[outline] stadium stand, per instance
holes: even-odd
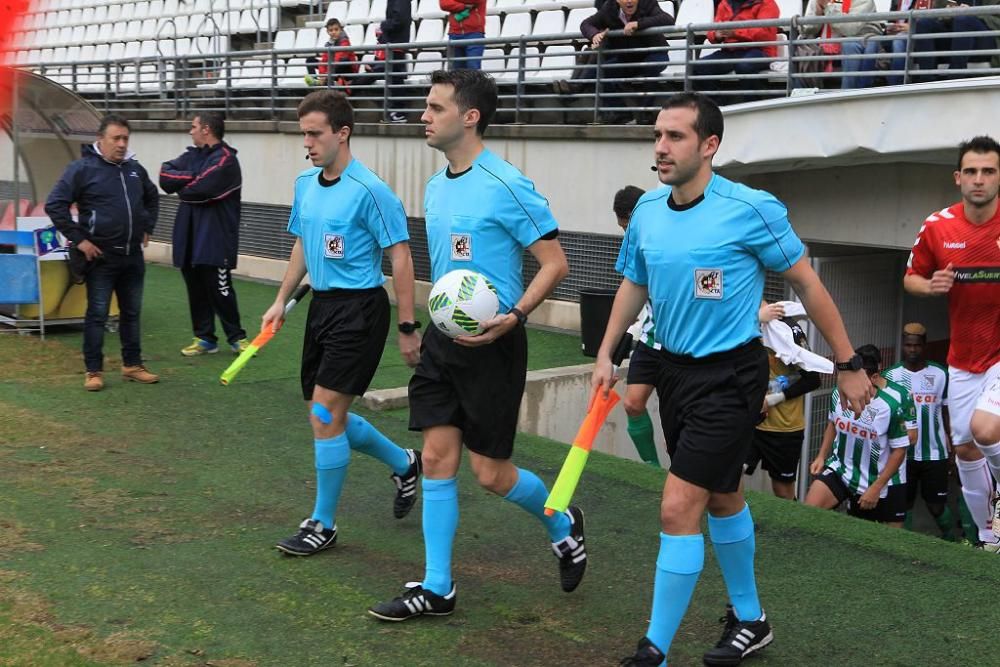
[[[126,2],[118,0],[39,0],[13,37],[13,50],[4,55],[5,62],[37,72],[109,109],[141,115],[154,108],[166,116],[194,106],[231,109],[265,109],[272,99],[278,107],[263,116],[276,118],[302,94],[307,63],[326,44],[325,21],[337,17],[362,63],[373,64],[378,47],[377,29],[385,14],[385,0],[157,0]],[[579,32],[581,21],[594,12],[592,0],[488,0],[483,67],[495,75],[501,85],[517,87],[501,91],[504,106],[560,113],[614,102],[593,98],[593,84],[561,98],[552,95],[552,83],[570,78],[579,65],[584,42]],[[670,63],[660,76],[642,82],[665,93],[698,87],[686,62],[711,54],[717,47],[701,43],[714,17],[713,0],[660,0],[663,10],[676,17],[676,26],[666,29]],[[803,17],[803,0],[779,0],[777,57],[759,78],[765,85],[750,85],[730,75],[720,82],[724,102],[740,99],[741,88],[751,88],[761,97],[788,95],[799,86],[798,63],[804,62],[794,43],[801,22],[827,19]],[[431,69],[447,65],[451,52],[446,33],[445,15],[435,0],[415,0],[410,44],[404,47],[411,62],[405,86],[423,86]],[[360,107],[380,105],[384,80],[377,74],[350,88]],[[1000,65],[1000,48],[973,54],[973,64],[981,74],[998,74],[1000,67],[990,67],[990,56]],[[931,10],[950,17],[964,12],[999,14],[997,7]],[[838,88],[840,75],[837,67],[822,74],[823,87]],[[888,78],[880,71],[889,59],[884,58],[869,73],[881,84]],[[879,20],[913,18],[915,13],[878,14]],[[404,99],[417,100],[423,95],[415,89],[401,92]],[[614,68],[605,68],[597,77],[614,78]],[[888,0],[878,0],[879,12],[889,9]],[[935,35],[919,35],[916,39],[935,39]],[[888,46],[889,37],[874,37]],[[915,67],[910,59],[906,74]]]

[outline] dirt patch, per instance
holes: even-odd
[[[16,380],[21,383],[30,383],[50,380],[55,377],[66,376],[81,376],[83,371],[83,365],[79,349],[51,339],[43,341],[33,336],[10,336],[0,334],[0,357],[5,361],[0,367],[0,380]]]
[[[26,536],[27,531],[23,526],[11,520],[0,518],[0,560],[6,560],[16,553],[40,551],[44,549],[42,545],[29,541]]]

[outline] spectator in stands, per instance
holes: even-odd
[[[800,37],[810,39],[819,37],[824,41],[819,44],[820,52],[834,57],[841,56],[840,64],[843,75],[840,87],[844,89],[871,87],[873,80],[873,74],[858,75],[855,73],[875,70],[879,43],[869,38],[883,33],[881,23],[876,21],[859,21],[859,22],[820,24],[804,24],[800,26]],[[856,15],[871,14],[877,11],[874,0],[809,0],[804,16],[815,16],[834,17],[852,14]],[[826,71],[833,71],[833,60],[825,65]],[[866,53],[870,58],[851,58]],[[850,39],[848,41],[826,41],[826,40]]]
[[[383,63],[376,62],[368,71],[386,74],[387,98],[387,119],[393,123],[405,123],[408,118],[395,107],[393,100],[399,92],[397,87],[402,86],[405,82],[408,65],[408,52],[404,49],[383,49]],[[382,22],[377,32],[377,39],[380,44],[402,44],[410,42],[411,21],[411,0],[387,0],[386,17]],[[385,58],[387,54],[391,57],[391,61]],[[389,65],[387,72],[386,61]]]
[[[486,0],[439,0],[439,5],[442,11],[448,12],[448,33],[449,39],[452,43],[451,48],[452,57],[458,59],[450,62],[449,69],[481,69],[481,60],[484,50],[484,44],[465,46],[459,44],[464,40],[484,39],[485,35]]]
[[[641,34],[644,29],[674,25],[674,17],[662,10],[656,0],[606,0],[597,13],[583,20],[581,24],[581,32],[590,42],[591,49],[605,48],[609,53],[603,58],[602,79],[621,79],[641,77],[656,77],[665,67],[670,57],[666,49],[667,42],[664,34]],[[632,100],[622,96],[630,91],[624,83],[611,81],[603,84],[600,93],[616,95],[601,101],[601,106],[641,106],[641,100]],[[608,123],[624,121],[629,115],[618,113],[602,114],[602,121]],[[596,69],[590,67],[581,78],[591,79],[596,77]],[[626,124],[636,124],[648,120],[638,114]],[[626,52],[631,49],[659,48],[665,50],[644,52]],[[623,31],[625,35],[609,36],[609,31]],[[639,84],[640,89],[646,89],[646,84]]]
[[[942,61],[947,63],[950,77],[961,76],[956,73],[967,69],[970,56],[959,52],[978,50],[991,50],[1000,48],[1000,36],[984,36],[969,34],[979,32],[1000,30],[1000,15],[961,15],[949,19],[935,18],[919,18],[914,27],[914,33],[920,35],[940,33],[953,33],[955,37],[931,39],[915,39],[913,46],[916,64],[926,73],[917,78],[926,80],[930,78],[929,72],[934,72]],[[1000,4],[1000,0],[971,0],[971,6],[994,6]],[[938,56],[919,55],[934,51],[949,51],[957,52],[946,60]],[[894,52],[898,54],[905,52],[906,40],[894,40]],[[1000,54],[993,54],[991,61],[991,67],[1000,67]],[[944,7],[969,7],[967,3],[945,2]],[[895,44],[902,41],[901,47],[897,50]]]
[[[309,73],[306,77],[306,83],[311,86],[321,84],[329,87],[335,85],[343,88],[346,95],[350,93],[349,84],[353,75],[358,73],[359,69],[357,55],[352,51],[340,51],[333,53],[325,51],[317,58],[311,57],[307,59],[307,63],[319,65],[309,66]],[[326,24],[326,30],[329,38],[324,47],[351,47],[350,39],[343,30],[341,22],[335,18],[330,18]],[[328,66],[329,59],[332,54],[333,65]],[[321,78],[314,77],[318,73]]]
[[[692,74],[698,76],[735,74],[739,76],[752,74],[769,69],[770,63],[766,60],[754,60],[750,59],[777,58],[777,46],[745,47],[740,45],[750,42],[775,42],[777,38],[777,27],[763,27],[728,30],[712,30],[707,33],[707,42],[723,45],[718,51],[702,57],[692,65]],[[775,0],[722,0],[717,4],[714,23],[755,20],[777,19],[780,13]],[[697,89],[705,91],[715,91],[719,89],[719,80],[704,80],[696,82]],[[736,63],[718,63],[720,59],[740,61]],[[757,88],[756,84],[747,84],[747,88]]]
[[[84,326],[83,349],[86,372],[84,387],[90,392],[103,389],[103,340],[113,292],[117,295],[120,313],[119,320],[123,379],[147,384],[157,382],[159,378],[143,366],[141,350],[140,319],[145,268],[142,248],[147,245],[158,216],[159,197],[157,189],[129,149],[130,128],[127,119],[117,115],[106,115],[99,125],[97,141],[83,148],[81,159],[70,163],[46,200],[45,211],[57,228],[71,243],[71,253],[86,259],[87,307]],[[78,209],[77,220],[73,219],[69,210],[75,202]]]
[[[237,264],[241,203],[242,176],[236,150],[223,141],[225,125],[222,113],[202,112],[192,119],[190,133],[194,145],[178,157],[162,164],[159,177],[160,187],[169,194],[177,193],[179,201],[172,237],[173,264],[180,269],[186,285],[194,340],[180,351],[185,357],[216,353],[219,348],[215,331],[215,317],[221,322],[229,348],[237,355],[249,345],[241,323],[236,293],[230,273]]]

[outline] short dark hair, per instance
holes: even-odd
[[[613,210],[616,216],[621,219],[630,219],[631,213],[639,199],[646,191],[634,185],[629,185],[616,192],[613,203]]]
[[[110,125],[116,125],[121,126],[130,131],[131,129],[128,120],[122,116],[117,114],[107,114],[101,119],[97,133],[99,136],[103,136]]]
[[[718,137],[720,144],[723,137],[724,123],[722,112],[716,103],[708,96],[694,92],[686,92],[672,95],[663,105],[664,110],[675,108],[691,108],[697,112],[694,128],[701,142],[714,135]]]
[[[862,368],[871,375],[879,371],[882,361],[882,356],[880,350],[874,345],[870,344],[866,344],[855,349],[855,353],[861,357],[862,361]]]
[[[319,112],[325,114],[328,122],[335,132],[344,127],[349,128],[353,136],[354,118],[354,110],[348,98],[343,92],[331,90],[322,90],[309,93],[300,103],[297,110],[299,119],[312,112]]]
[[[208,111],[195,113],[195,118],[199,119],[201,124],[208,127],[214,137],[220,140],[224,139],[225,129],[225,121],[222,113],[214,111]]]
[[[961,171],[962,165],[965,154],[972,152],[980,154],[996,153],[1000,159],[1000,144],[990,136],[985,135],[981,135],[973,138],[960,144],[958,157],[957,170]]]
[[[498,94],[496,82],[492,77],[477,69],[459,69],[455,70],[439,70],[432,73],[431,78],[431,84],[448,84],[454,87],[454,99],[459,108],[463,113],[474,108],[480,112],[480,119],[476,126],[477,135],[483,136],[487,128],[494,118],[498,102]]]
[[[342,24],[340,20],[336,18],[331,18],[325,23],[325,28],[328,28],[334,25],[341,26],[342,28]]]

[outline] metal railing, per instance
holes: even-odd
[[[647,120],[667,95],[680,90],[707,90],[722,103],[804,94],[847,85],[877,85],[968,76],[1000,74],[988,61],[999,56],[1000,31],[917,33],[921,19],[951,19],[958,16],[999,16],[1000,5],[828,17],[812,16],[787,19],[678,26],[645,31],[666,36],[664,46],[616,50],[602,48],[591,51],[580,33],[463,40],[459,46],[484,45],[484,57],[456,57],[454,41],[300,49],[236,51],[138,57],[115,61],[22,64],[82,93],[105,110],[161,118],[182,118],[193,110],[217,110],[244,118],[295,119],[294,107],[304,94],[317,86],[346,87],[360,115],[359,122],[385,120],[397,112],[414,122],[422,112],[430,71],[475,59],[496,77],[501,92],[497,123],[549,122],[576,123],[623,122],[622,113],[634,114],[639,122]],[[773,28],[780,32],[775,40],[739,43],[741,49],[773,49],[777,54],[745,57],[704,40],[711,29]],[[906,32],[855,37],[835,36],[838,23],[871,23],[883,26],[898,21],[906,22]],[[938,41],[970,36],[992,38],[991,49],[950,50]],[[324,52],[330,73],[356,64],[360,71],[320,76],[313,60]],[[974,68],[956,70],[937,67],[955,58],[974,58]],[[333,62],[337,54],[352,53],[358,63]],[[840,46],[839,55],[823,51]],[[650,65],[654,58],[668,61]],[[217,25],[212,33],[222,37]]]

